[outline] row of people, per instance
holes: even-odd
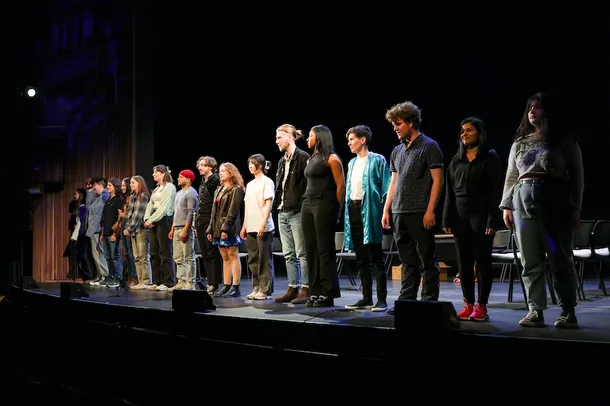
[[[440,288],[439,272],[435,249],[436,208],[444,190],[443,230],[454,235],[465,305],[458,315],[462,320],[488,320],[487,304],[492,285],[491,249],[495,232],[504,224],[513,229],[520,249],[529,311],[519,323],[524,326],[544,325],[543,310],[547,307],[543,267],[547,257],[554,273],[555,288],[561,300],[562,312],[555,324],[559,327],[576,327],[574,266],[570,252],[573,227],[579,223],[583,189],[582,156],[577,142],[559,129],[554,107],[546,94],[538,93],[529,98],[510,153],[505,174],[498,154],[490,146],[483,121],[473,116],[461,122],[459,149],[444,172],[443,154],[437,142],[421,132],[421,110],[411,102],[398,103],[385,113],[400,142],[388,160],[368,149],[373,135],[367,126],[352,127],[345,136],[354,158],[349,162],[346,180],[341,159],[334,152],[332,132],[325,126],[314,126],[306,138],[311,155],[295,146],[302,133],[289,123],[276,129],[276,143],[283,155],[278,164],[275,183],[265,175],[270,165],[261,154],[249,157],[248,166],[254,179],[245,185],[237,167],[228,161],[217,167],[216,159],[207,155],[196,162],[202,179],[197,200],[191,192],[194,175],[188,169],[180,173],[178,184],[188,197],[180,203],[187,214],[178,214],[178,202],[168,169],[161,165],[154,168],[153,177],[158,184],[149,201],[144,180],[137,175],[130,180],[132,192],[123,215],[122,235],[131,237],[139,283],[135,287],[159,290],[191,288],[194,271],[182,271],[175,286],[173,262],[187,261],[194,270],[193,237],[198,236],[209,292],[217,296],[238,297],[241,271],[238,248],[245,239],[254,288],[248,299],[269,299],[273,291],[271,248],[275,226],[270,212],[276,211],[289,282],[287,291],[274,301],[319,307],[332,306],[340,294],[336,266],[334,234],[339,215],[345,218],[345,248],[355,251],[364,297],[348,308],[381,311],[387,310],[387,287],[381,251],[383,229],[392,229],[402,266],[401,290],[398,299],[416,299],[422,281],[421,300],[438,300]],[[153,278],[147,277],[146,255],[138,255],[150,231]],[[184,258],[172,257],[171,237],[190,246]],[[372,276],[377,280],[377,300],[373,305]],[[475,299],[475,271],[478,282],[478,295]]]

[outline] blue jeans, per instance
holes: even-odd
[[[111,280],[118,281],[122,279],[123,266],[122,261],[120,254],[120,240],[111,241],[111,238],[104,236],[103,239],[103,254],[108,264],[109,272],[109,277]]]
[[[124,265],[127,271],[127,275],[133,279],[137,279],[137,275],[135,265],[135,259],[133,251],[132,242],[130,237],[126,237],[121,233],[122,246],[124,251],[125,257],[125,263]],[[124,229],[121,229],[122,232]]]
[[[295,211],[293,212],[279,212],[278,217],[279,229],[282,246],[282,250],[285,258],[288,281],[290,287],[309,287],[309,274],[307,265],[304,236],[301,224],[301,211]]]

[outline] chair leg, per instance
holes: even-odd
[[[599,286],[602,291],[604,296],[608,296],[605,285],[603,277],[603,264],[601,260],[599,262],[598,272]]]

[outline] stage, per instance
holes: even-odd
[[[39,283],[37,288],[13,289],[11,296],[11,344],[22,361],[15,365],[21,379],[11,388],[28,394],[29,399],[65,399],[66,384],[75,389],[74,404],[121,404],[126,399],[133,404],[156,404],[163,400],[176,402],[177,381],[187,379],[187,399],[250,399],[263,380],[273,398],[281,397],[287,387],[298,393],[304,386],[327,384],[333,392],[330,398],[342,401],[360,399],[362,381],[372,389],[378,382],[386,387],[390,398],[403,381],[417,382],[418,389],[443,383],[450,389],[467,368],[481,385],[494,386],[503,393],[497,404],[503,404],[508,398],[521,399],[521,394],[504,387],[510,379],[523,380],[532,368],[547,371],[536,377],[540,384],[561,385],[554,371],[570,375],[570,389],[580,393],[579,384],[607,381],[610,377],[607,366],[610,361],[610,297],[601,295],[594,280],[585,285],[587,300],[578,303],[577,312],[580,325],[579,330],[563,330],[552,327],[560,309],[554,304],[544,313],[548,327],[527,329],[517,326],[526,311],[516,282],[513,303],[507,303],[508,283],[495,282],[489,306],[491,322],[462,322],[456,331],[437,331],[424,324],[400,332],[394,326],[395,316],[361,310],[345,310],[344,306],[355,302],[361,295],[357,289],[344,289],[334,308],[323,309],[246,299],[250,281],[243,279],[241,298],[214,298],[216,310],[203,313],[185,313],[172,310],[172,294],[165,292],[129,291],[95,287],[86,288],[90,297],[67,299],[60,298],[60,282]],[[458,311],[462,305],[460,286],[451,282],[442,282],[440,300],[451,302]],[[398,294],[399,281],[389,281],[388,305],[392,305]],[[276,279],[274,296],[281,295],[288,285],[285,277]],[[453,391],[447,391],[440,396],[455,399]],[[106,387],[108,378],[120,382]],[[343,286],[351,286],[346,278],[341,280]],[[434,377],[423,382],[421,376]],[[229,391],[229,397],[218,391]]]
[[[527,312],[518,283],[515,283],[513,303],[507,303],[508,283],[495,282],[488,307],[490,316],[490,322],[461,322],[459,333],[522,338],[529,338],[610,343],[610,296],[602,296],[594,280],[585,284],[586,300],[578,302],[577,313],[580,328],[575,330],[553,328],[553,323],[561,311],[559,307],[551,304],[549,298],[549,309],[545,312],[546,328],[522,328],[517,323]],[[308,308],[303,305],[277,304],[272,300],[249,300],[244,297],[251,292],[250,280],[242,280],[242,296],[238,298],[213,298],[216,309],[205,314],[209,317],[222,317],[239,319],[277,321],[298,324],[353,327],[365,327],[386,330],[394,330],[394,317],[384,312],[375,313],[367,310],[346,310],[343,306],[355,303],[361,296],[357,289],[341,289],[342,297],[335,300],[335,308]],[[143,291],[139,290],[130,291],[111,289],[100,287],[87,287],[88,298],[72,299],[82,302],[115,307],[127,307],[131,310],[138,309],[172,311],[172,293]],[[457,312],[463,305],[460,285],[452,282],[442,282],[440,301],[451,302]],[[40,289],[29,289],[30,293],[60,298],[60,284],[56,282],[39,284]],[[400,281],[388,281],[388,303],[391,307],[398,295],[400,286]],[[287,289],[287,279],[276,279],[274,296],[279,296]],[[346,278],[341,285],[350,286]]]

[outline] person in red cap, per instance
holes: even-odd
[[[187,169],[180,172],[177,181],[180,189],[177,193],[175,198],[173,222],[168,236],[173,242],[173,258],[176,265],[176,274],[177,284],[168,290],[171,292],[175,290],[195,290],[194,282],[196,265],[195,258],[193,219],[198,206],[198,192],[191,186],[195,179],[194,173]]]

